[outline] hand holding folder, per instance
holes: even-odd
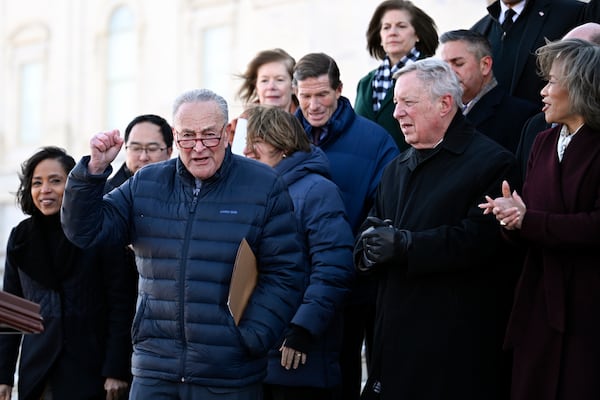
[[[246,239],[242,239],[236,256],[230,284],[228,300],[228,306],[231,314],[237,326],[238,325],[257,282],[258,274],[257,264],[255,256]]]

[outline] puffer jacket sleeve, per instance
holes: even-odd
[[[259,276],[257,284],[240,324],[239,329],[249,352],[253,354],[266,354],[280,336],[294,314],[300,302],[304,288],[305,270],[307,258],[302,245],[302,240],[294,214],[292,202],[282,181],[278,178],[273,186],[268,202],[260,238],[256,244],[255,252],[259,271]]]
[[[310,273],[308,286],[304,294],[302,303],[291,322],[308,330],[313,336],[318,337],[324,333],[335,315],[342,307],[346,297],[350,291],[354,277],[352,258],[353,235],[345,214],[345,209],[339,190],[332,182],[322,180],[308,188],[302,210],[302,217],[310,258]]]
[[[130,199],[128,182],[106,196],[112,201],[103,201],[103,193],[106,180],[112,171],[110,165],[102,175],[92,175],[88,173],[87,166],[90,160],[90,156],[84,156],[70,173],[66,185],[61,211],[61,220],[65,234],[69,240],[79,247],[87,248],[100,244],[116,244],[129,243],[126,237],[129,224],[129,204]]]

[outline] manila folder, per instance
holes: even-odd
[[[231,279],[228,300],[228,306],[231,314],[237,326],[248,303],[250,297],[257,283],[258,271],[255,255],[244,237],[241,242],[237,253]]]

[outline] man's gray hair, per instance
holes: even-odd
[[[393,75],[395,79],[404,74],[415,71],[418,79],[425,84],[431,99],[436,99],[444,95],[449,94],[453,97],[453,100],[459,110],[462,108],[462,97],[463,91],[457,76],[448,64],[440,59],[428,58],[406,65]]]
[[[218,106],[222,114],[225,123],[229,120],[228,115],[228,106],[226,101],[224,98],[210,90],[206,89],[193,89],[178,96],[173,103],[173,119],[175,120],[178,111],[182,104],[189,103],[203,102],[214,101]]]

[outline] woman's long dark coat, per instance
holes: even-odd
[[[6,262],[4,274],[4,290],[40,304],[45,332],[38,334],[0,336],[0,383],[12,385],[18,355],[20,350],[18,393],[21,400],[38,399],[50,379],[55,399],[105,399],[104,380],[109,377],[127,381],[131,379],[130,362],[132,349],[130,332],[135,306],[137,273],[124,263],[124,246],[83,250],[78,249],[67,241],[62,232],[58,215],[47,217],[32,217],[23,221],[12,231],[8,241]],[[46,234],[42,234],[42,224],[56,225]],[[53,258],[54,268],[49,267]]]
[[[530,157],[527,175],[523,189],[523,198],[527,208],[519,235],[528,250],[516,295],[507,336],[507,346],[514,348],[514,358],[512,398],[516,400],[585,400],[600,399],[600,225],[600,133],[584,125],[572,139],[560,164],[557,155],[558,127],[542,132],[536,137]]]

